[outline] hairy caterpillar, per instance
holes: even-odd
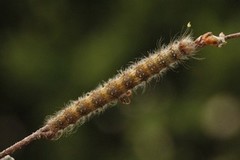
[[[119,101],[125,104],[130,103],[131,90],[135,89],[154,78],[162,75],[166,71],[170,68],[174,68],[181,62],[185,60],[194,55],[197,50],[197,45],[193,39],[190,35],[183,35],[181,38],[158,50],[146,57],[128,67],[126,70],[122,71],[113,78],[108,80],[105,84],[102,84],[94,90],[88,93],[74,101],[70,103],[67,107],[60,111],[56,113],[57,114],[45,122],[48,127],[49,137],[53,139],[59,138],[62,133],[66,131],[69,132],[76,126],[85,122],[86,120],[104,110],[113,104]]]

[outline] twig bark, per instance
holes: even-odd
[[[240,37],[240,32],[238,33],[230,34],[225,36],[225,40],[231,39],[238,38]]]
[[[19,141],[11,146],[7,148],[0,153],[0,158],[2,158],[6,156],[6,155],[10,155],[16,151],[22,149],[23,147],[36,140],[46,138],[44,139],[49,139],[49,137],[51,134],[49,131],[48,126],[46,125],[44,126],[31,134],[23,139]]]

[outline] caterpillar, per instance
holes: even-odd
[[[48,138],[53,139],[58,139],[63,133],[67,133],[80,124],[82,124],[90,118],[99,113],[104,111],[104,110],[120,101],[124,104],[129,104],[132,91],[136,89],[155,78],[161,76],[168,70],[175,67],[179,64],[193,56],[197,51],[201,44],[200,40],[196,41],[192,38],[191,34],[184,34],[182,37],[174,41],[168,45],[154,52],[149,54],[149,56],[144,58],[137,62],[131,65],[126,69],[122,71],[113,78],[108,80],[106,83],[100,85],[94,90],[84,95],[76,100],[71,102],[67,107],[58,112],[53,116],[47,120],[45,125],[48,126]],[[209,33],[202,38],[208,43],[215,44],[220,43],[214,39],[205,39],[213,34]]]

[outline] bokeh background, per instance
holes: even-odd
[[[191,21],[194,37],[211,30],[216,34],[222,31],[226,33],[238,32],[240,28],[240,0],[212,0],[206,1],[198,0],[194,1],[190,0],[102,0],[98,1],[80,0],[0,0],[0,6],[0,129],[0,151],[10,145],[41,127],[47,116],[52,114],[63,107],[70,101],[93,89],[99,84],[114,76],[118,70],[126,68],[130,63],[159,47],[159,41],[166,44],[185,30],[187,23]],[[103,160],[177,160],[240,160],[240,70],[240,40],[232,40],[222,48],[207,47],[200,51],[198,58],[205,58],[201,60],[193,59],[173,71],[168,72],[159,82],[154,81],[147,86],[143,95],[141,89],[136,92],[129,106],[119,104],[99,116],[95,117],[89,122],[79,127],[77,132],[68,136],[55,141],[40,140],[33,143],[14,154],[16,160],[30,159],[39,160],[48,160],[52,159],[63,160],[90,160],[94,159]]]

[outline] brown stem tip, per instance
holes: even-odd
[[[235,33],[227,35],[226,35],[222,32],[217,36],[213,35],[212,32],[208,32],[198,37],[195,41],[195,42],[199,48],[203,47],[207,45],[210,45],[214,46],[221,47],[227,43],[226,40],[237,38],[239,38],[240,36],[240,31],[239,33]]]

